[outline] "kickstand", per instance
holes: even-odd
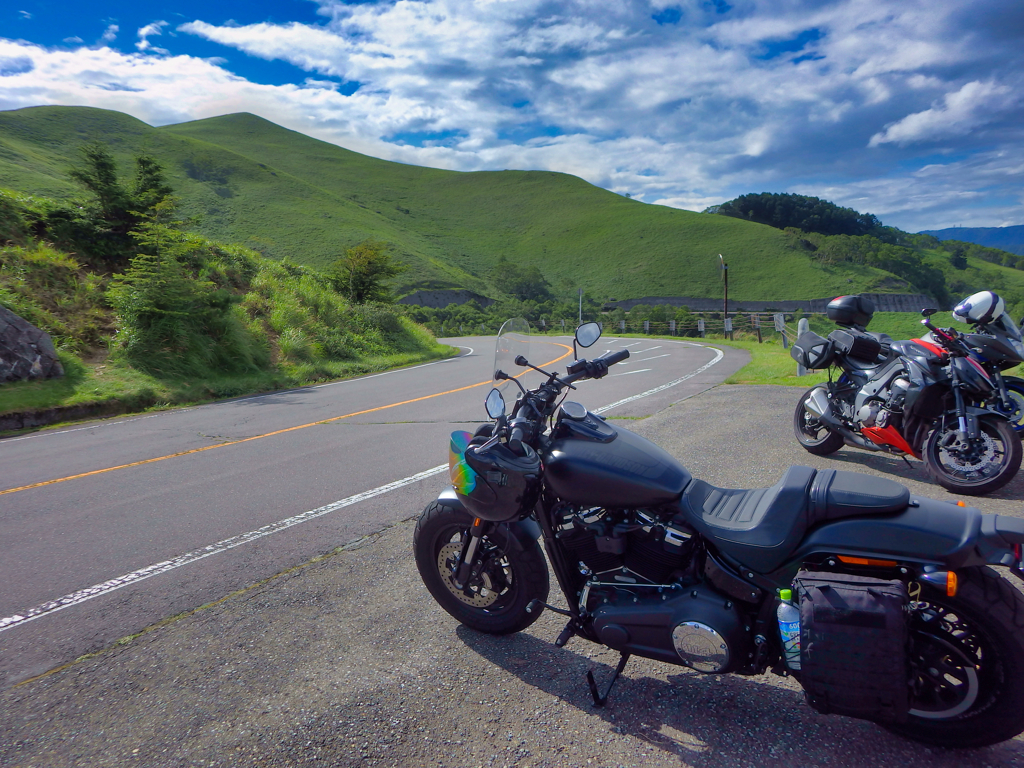
[[[587,679],[593,698],[595,707],[602,707],[605,705],[612,688],[625,667],[630,657],[630,653],[622,652],[619,662],[603,696],[599,693],[592,669],[587,671]]]

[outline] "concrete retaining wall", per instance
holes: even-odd
[[[799,310],[815,313],[824,313],[826,306],[833,297],[823,299],[778,301],[766,300],[729,300],[729,312],[753,312],[770,311],[791,312]],[[692,311],[706,312],[723,310],[723,302],[721,298],[715,299],[691,297],[645,297],[641,298],[610,302],[604,305],[605,310],[620,308],[627,311],[638,304],[666,304],[672,306],[686,306]],[[875,303],[877,312],[909,312],[918,313],[923,308],[936,305],[935,300],[922,294],[887,294],[868,293],[862,294]]]
[[[494,300],[468,290],[424,290],[415,292],[398,300],[397,303],[415,305],[433,308],[444,308],[451,304],[461,305],[474,299],[482,307],[487,307],[494,303]]]

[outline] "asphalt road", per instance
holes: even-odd
[[[485,766],[548,767],[843,768],[1006,768],[1024,766],[1024,738],[972,752],[932,749],[892,735],[871,723],[813,712],[791,678],[705,675],[645,659],[631,659],[605,710],[593,708],[583,675],[592,668],[600,681],[607,679],[618,655],[575,638],[562,650],[552,645],[565,620],[547,611],[527,631],[506,637],[484,636],[460,626],[433,602],[417,577],[411,551],[412,521],[407,519],[353,544],[347,550],[287,573],[34,681],[0,690],[0,765],[12,768],[139,766]],[[851,469],[904,482],[915,494],[951,498],[926,479],[919,465],[847,448],[823,459],[805,453],[792,437],[792,411],[801,390],[795,388],[719,386],[663,409],[648,419],[618,422],[664,446],[700,478],[726,488],[770,485],[792,464]],[[1022,477],[994,496],[969,501],[985,511],[1021,516]],[[415,507],[421,507],[446,484],[439,474],[414,487]]]
[[[485,420],[482,403],[491,383],[494,338],[447,339],[461,350],[457,358],[358,379],[191,408],[49,430],[0,441],[0,685],[20,682],[107,645],[158,621],[215,600],[414,513],[424,506],[423,485],[440,482],[450,432]],[[609,338],[601,339],[588,356],[627,346],[633,355],[602,380],[583,383],[575,396],[593,409],[624,417],[645,416],[719,382],[746,363],[746,353],[678,341]],[[536,365],[562,368],[571,358],[571,340],[536,337],[528,356]],[[529,372],[526,383],[540,377]]]

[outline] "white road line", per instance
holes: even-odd
[[[382,495],[441,473],[449,468],[444,464],[373,489],[262,527],[247,533],[240,534],[163,562],[157,563],[33,607],[20,613],[0,619],[0,632],[109,593],[121,588],[170,571],[256,540],[371,498]]]
[[[18,441],[68,433],[96,429],[103,427],[114,427],[140,420],[155,418],[165,414],[159,413],[150,415],[126,419],[116,422],[94,424],[89,426],[35,434],[19,437],[8,438],[0,440],[0,448],[4,445]]]
[[[663,348],[663,345],[659,345],[654,347],[653,347],[646,350],[639,351],[638,350],[636,354],[643,354],[647,352],[662,348]]]
[[[710,347],[706,348],[712,350],[717,354],[714,359],[700,368],[680,378],[668,383],[647,391],[615,402],[591,411],[598,414],[605,412],[621,405],[641,399],[650,395],[658,393],[685,381],[705,371],[723,359],[724,353],[720,350]]]
[[[657,359],[671,355],[667,353],[661,355],[649,357],[649,358],[638,359],[633,362],[644,362],[650,360]]]
[[[642,372],[647,372],[653,369],[639,369],[637,370],[629,371],[621,373],[615,374],[611,374],[611,376],[616,376],[629,375]]]

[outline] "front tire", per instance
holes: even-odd
[[[845,442],[842,436],[832,431],[807,411],[804,404],[817,386],[804,393],[797,405],[794,415],[794,432],[799,443],[809,452],[815,455],[822,456],[831,454],[843,447]]]
[[[910,619],[911,651],[911,708],[908,722],[884,726],[909,739],[940,747],[978,748],[1010,739],[1024,731],[1024,615],[1024,595],[989,567],[958,570],[959,588],[954,598],[926,583]]]
[[[458,621],[478,631],[493,634],[508,634],[523,630],[539,617],[541,610],[527,612],[526,608],[532,600],[546,601],[549,589],[547,565],[537,541],[529,537],[517,538],[506,524],[496,525],[483,536],[477,560],[480,564],[462,590],[455,584],[453,567],[461,552],[463,536],[467,536],[474,519],[468,512],[435,501],[426,508],[420,517],[414,533],[414,550],[417,567],[425,586],[441,607]]]
[[[965,446],[958,441],[956,419],[944,418],[945,425],[936,428],[929,434],[924,447],[924,457],[928,472],[939,485],[958,494],[971,495],[982,495],[1002,487],[1014,477],[1021,465],[1022,453],[1021,439],[1005,419],[996,417],[984,417],[979,420],[980,436]]]

